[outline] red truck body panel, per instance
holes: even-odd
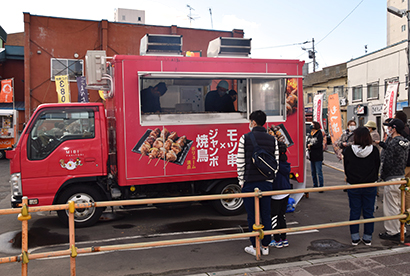
[[[297,110],[287,117],[286,121],[277,122],[268,121],[267,126],[279,123],[284,124],[295,144],[288,149],[289,162],[292,166],[292,172],[298,175],[297,180],[303,183],[304,171],[304,118],[302,84],[302,70],[303,62],[292,60],[259,60],[243,58],[201,58],[179,57],[129,56],[116,56],[112,62],[115,68],[114,79],[115,92],[113,98],[107,100],[107,114],[115,114],[116,124],[118,175],[118,182],[120,186],[135,185],[227,178],[236,178],[236,155],[239,140],[241,136],[249,131],[249,121],[245,119],[238,123],[205,121],[198,124],[157,124],[141,123],[140,100],[139,92],[140,87],[139,74],[146,72],[172,73],[176,74],[203,73],[219,73],[240,74],[244,73],[255,74],[283,74],[283,77],[292,76],[297,78],[298,90],[300,97],[298,101]],[[186,157],[183,163],[174,163],[156,159],[151,160],[147,157],[133,151],[137,144],[142,142],[150,131],[157,127],[161,129],[166,128],[171,132],[176,131],[178,136],[185,135],[190,143]]]

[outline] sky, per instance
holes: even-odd
[[[229,31],[236,29],[244,29],[244,38],[252,38],[251,58],[258,58],[299,59],[310,63],[310,73],[312,70],[312,60],[308,56],[308,50],[312,50],[312,40],[315,40],[316,61],[318,65],[317,69],[342,63],[366,54],[364,45],[367,45],[367,54],[386,47],[386,0],[253,0],[238,0],[234,1],[218,0],[199,1],[195,0],[124,0],[108,1],[72,0],[63,2],[43,0],[14,0],[2,6],[2,12],[0,18],[0,26],[8,33],[24,32],[23,11],[35,15],[80,19],[114,21],[114,10],[118,8],[145,10],[145,23],[151,25],[188,27],[202,29],[211,29]]]

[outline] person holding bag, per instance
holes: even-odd
[[[324,187],[324,181],[322,169],[323,155],[323,136],[321,131],[321,127],[319,123],[314,121],[311,126],[311,132],[307,139],[307,145],[309,157],[311,164],[311,173],[314,187]],[[323,194],[323,191],[319,192]]]

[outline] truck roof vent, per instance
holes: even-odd
[[[140,55],[175,55],[182,56],[182,35],[171,35],[151,34],[147,34],[140,40]]]
[[[242,38],[224,37],[219,37],[209,42],[207,53],[207,57],[248,57],[250,53],[251,49],[251,39]]]

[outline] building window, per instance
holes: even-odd
[[[141,21],[141,17],[138,17],[138,21]]]
[[[367,85],[367,99],[378,99],[379,97],[379,87],[378,82],[374,82]]]
[[[346,95],[345,96],[344,86],[335,86],[334,89],[334,94],[338,94],[339,98],[345,97]]]
[[[125,21],[126,20],[126,16],[124,15],[122,15],[122,20]]]
[[[307,103],[313,103],[313,94],[312,93],[308,93],[307,96]]]
[[[406,31],[406,25],[402,25],[401,27],[401,31],[404,32]]]
[[[353,87],[352,92],[353,92],[352,95],[352,101],[361,101],[362,99],[362,86],[355,86],[357,87]]]
[[[84,76],[83,72],[84,68],[83,64],[83,60],[71,59],[58,59],[52,58],[51,61],[51,80],[53,81],[55,80],[55,76],[64,75],[68,75],[68,80],[71,81],[76,81],[77,76]]]

